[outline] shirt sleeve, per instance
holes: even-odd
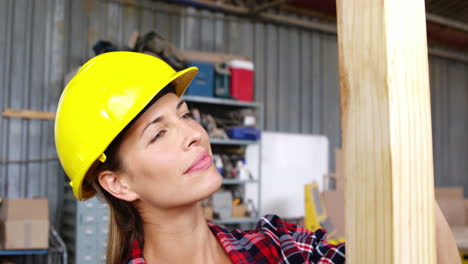
[[[304,263],[304,261],[315,264],[336,264],[345,263],[345,244],[343,243],[336,245],[331,244],[326,241],[327,233],[324,229],[318,229],[314,232],[291,223],[283,221],[282,219],[275,215],[266,215],[258,224],[257,228],[266,229],[275,234],[284,258],[290,263]]]

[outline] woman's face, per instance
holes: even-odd
[[[192,119],[186,103],[173,93],[168,93],[159,99],[151,106],[137,119],[124,136],[119,151],[119,155],[123,164],[122,177],[125,177],[131,191],[135,193],[140,200],[158,208],[172,208],[187,205],[202,200],[218,190],[223,180],[213,164],[209,138],[205,130],[196,121]]]

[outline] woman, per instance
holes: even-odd
[[[198,71],[194,67],[177,72],[161,60],[145,54],[126,52],[111,52],[95,57],[84,65],[66,87],[61,97],[57,113],[55,134],[58,156],[71,182],[74,194],[80,200],[85,200],[97,194],[105,198],[110,208],[110,225],[107,254],[107,263],[207,263],[344,263],[344,244],[335,246],[325,242],[326,234],[322,229],[312,232],[283,221],[276,216],[268,215],[261,219],[256,230],[243,232],[239,231],[230,232],[205,220],[200,201],[217,191],[223,181],[213,164],[209,138],[203,128],[193,119],[186,104],[180,97]]]

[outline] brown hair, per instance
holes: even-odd
[[[143,244],[143,227],[141,218],[139,212],[131,202],[125,201],[115,197],[102,187],[99,182],[98,174],[106,170],[115,171],[119,171],[123,170],[121,161],[118,155],[118,151],[123,133],[122,132],[105,151],[107,157],[104,163],[97,162],[88,177],[84,180],[88,183],[83,185],[83,188],[93,188],[100,198],[104,198],[109,207],[109,229],[107,246],[106,259],[106,264],[120,264],[128,258],[128,254],[133,241],[137,240],[141,247]]]
[[[106,264],[120,264],[128,258],[128,254],[134,240],[138,242],[142,249],[144,245],[143,232],[143,226],[140,214],[135,206],[131,202],[125,201],[115,197],[106,190],[100,185],[98,177],[99,173],[108,170],[116,172],[124,170],[122,163],[121,157],[119,157],[119,149],[124,135],[134,122],[156,101],[167,93],[176,93],[174,88],[170,83],[154,97],[148,104],[118,135],[107,148],[105,152],[106,160],[104,163],[97,161],[88,172],[83,183],[82,188],[83,193],[91,192],[95,192],[99,197],[104,198],[109,207],[110,212],[109,225],[108,242],[106,256]]]

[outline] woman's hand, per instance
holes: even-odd
[[[436,231],[436,242],[437,264],[461,264],[461,260],[457,246],[454,238],[448,224],[437,203],[435,201]]]

